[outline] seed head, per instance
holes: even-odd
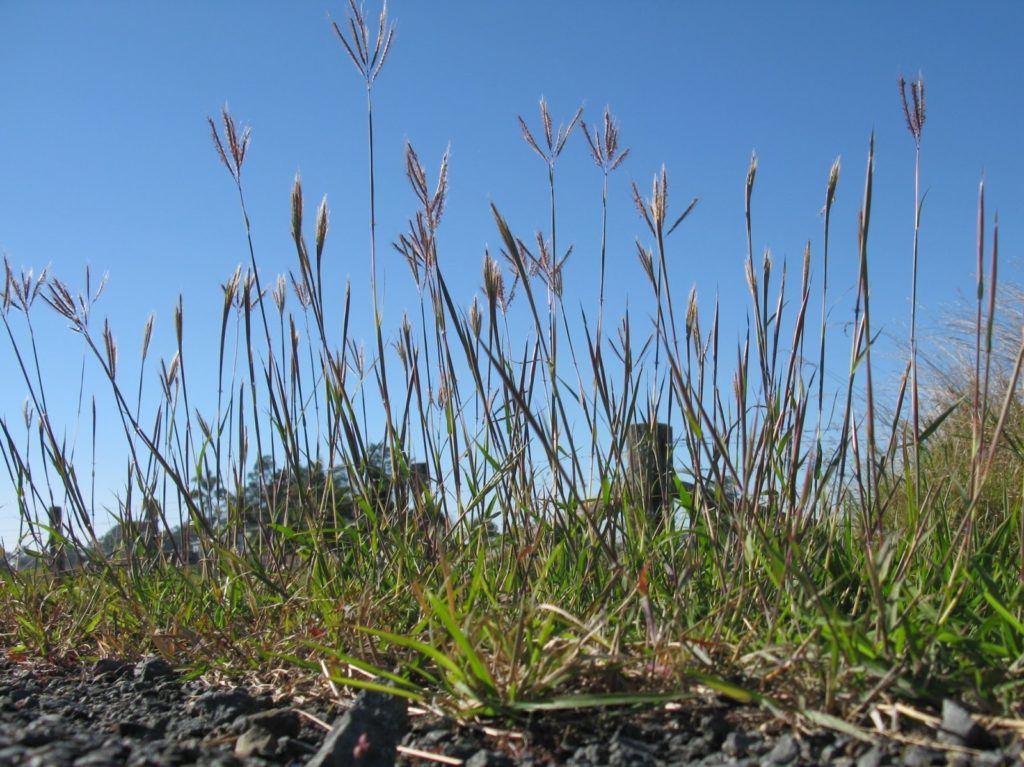
[[[652,252],[641,244],[638,239],[636,246],[639,260],[646,276],[653,285],[655,282],[654,257]]]
[[[686,317],[686,332],[688,336],[694,335],[698,334],[697,328],[698,324],[698,296],[695,284],[690,291],[688,299]]]
[[[524,141],[552,168],[555,160],[560,155],[570,134],[574,130],[582,115],[583,107],[579,107],[569,122],[567,126],[560,124],[557,131],[553,131],[552,122],[545,97],[541,97],[539,105],[546,150],[541,148],[524,120],[521,116],[517,116]]]
[[[748,257],[745,263],[745,274],[748,285],[748,287],[752,294],[757,295],[757,279],[754,270],[752,259]]]
[[[628,148],[618,154],[618,127],[610,112],[606,106],[603,118],[603,137],[595,127],[592,132],[584,121],[580,121],[581,128],[590,148],[593,159],[606,175],[615,170],[623,161],[629,153]]]
[[[926,115],[925,110],[925,93],[923,77],[919,72],[918,78],[910,83],[910,97],[908,101],[907,90],[907,83],[901,75],[898,81],[901,100],[908,128],[915,142],[916,146],[919,150],[921,143],[921,138]]]
[[[301,308],[305,311],[311,305],[312,301],[310,292],[306,285],[295,278],[294,274],[290,272],[289,274],[294,292]]]
[[[468,314],[468,323],[471,331],[475,339],[479,339],[482,326],[482,314],[478,297],[474,295]]]
[[[44,299],[58,313],[73,323],[76,328],[81,324],[77,309],[72,295],[65,285],[59,279],[51,279],[48,286],[50,295]],[[18,297],[24,307],[26,305],[23,294],[19,292]],[[16,282],[14,287],[18,289]]]
[[[176,351],[173,356],[169,367],[165,367],[163,376],[166,388],[169,392],[170,387],[175,383],[180,365],[180,354]]]
[[[104,320],[103,337],[110,379],[112,380],[116,377],[117,357],[117,346],[110,327],[108,320]]]
[[[212,434],[212,430],[209,424],[203,416],[197,410],[196,414],[197,420],[204,439],[209,440]]]
[[[221,116],[228,149],[226,150],[213,118],[207,117],[216,150],[223,163],[237,184],[240,180],[240,175],[245,156],[251,137],[251,131],[250,127],[245,127],[239,135],[236,125],[226,105],[222,110]]]
[[[438,378],[439,382],[437,386],[437,390],[435,396],[435,401],[438,406],[443,408],[451,401],[452,390],[449,381],[448,375],[445,369],[441,368]]]
[[[142,357],[143,361],[147,357],[149,345],[150,344],[155,316],[151,313],[145,325],[144,330],[142,348]]]
[[[370,50],[369,31],[362,9],[354,0],[350,0],[350,12],[348,23],[351,40],[347,38],[336,22],[332,21],[332,27],[369,89],[379,75],[393,44],[395,24],[387,25],[387,3],[383,3],[378,23],[378,28],[373,50]]]
[[[497,261],[490,256],[489,252],[485,252],[483,272],[484,288],[484,293],[488,301],[492,308],[496,305],[504,308],[505,296],[505,289],[502,271]]]
[[[174,322],[176,337],[179,348],[181,347],[183,335],[183,307],[182,296],[179,294],[179,300],[174,309]]]
[[[318,265],[321,259],[329,224],[329,214],[326,193],[322,199],[317,211],[316,226],[316,254]]]
[[[746,203],[746,208],[749,212],[751,198],[758,165],[758,161],[756,152],[752,152],[751,158],[746,179],[745,189]]]
[[[830,170],[827,186],[826,197],[826,210],[830,210],[833,203],[840,173],[840,158],[837,157]]]
[[[241,267],[239,264],[236,269],[231,278],[229,278],[228,282],[222,285],[222,289],[224,293],[224,309],[226,314],[228,309],[234,302],[236,297],[241,276]]]
[[[272,298],[275,305],[278,310],[279,314],[283,314],[286,297],[286,290],[287,284],[284,274],[278,274],[275,286],[272,293]]]

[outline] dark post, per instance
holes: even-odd
[[[429,468],[427,463],[423,462],[416,462],[409,465],[410,483],[410,489],[413,495],[414,503],[422,503],[422,495],[426,489],[429,482]]]
[[[422,524],[432,525],[434,520],[428,520],[424,518],[426,513],[425,502],[425,494],[428,488],[430,479],[428,463],[423,462],[409,463],[408,489],[409,495],[407,503],[408,511]]]
[[[157,511],[155,499],[145,498],[143,502],[144,516],[143,524],[142,541],[144,549],[148,552],[153,551],[153,547],[156,540],[158,527],[157,518]]]
[[[626,432],[628,459],[629,486],[635,498],[641,499],[650,518],[654,521],[663,509],[667,506],[674,494],[671,482],[671,452],[672,430],[670,425],[665,423],[652,424],[645,422],[628,426]]]
[[[64,531],[63,524],[63,514],[61,506],[54,506],[49,508],[49,521],[50,531],[48,543],[48,549],[51,560],[52,568],[56,574],[66,569],[66,554],[62,539]]]

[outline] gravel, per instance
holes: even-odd
[[[212,767],[279,765],[426,765],[439,763],[416,753],[439,754],[470,767],[565,764],[573,766],[656,767],[663,765],[797,767],[804,765],[859,767],[950,765],[996,767],[1024,764],[1020,737],[987,731],[959,701],[945,701],[939,739],[910,743],[887,740],[872,745],[827,730],[810,734],[758,727],[749,710],[712,702],[700,710],[652,711],[628,717],[597,713],[583,718],[578,713],[538,716],[516,731],[468,725],[408,710],[404,699],[366,690],[344,707],[328,702],[299,709],[242,687],[211,689],[198,681],[184,681],[171,665],[156,656],[134,663],[112,660],[67,667],[15,661],[0,654],[0,766],[76,767],[205,765]]]

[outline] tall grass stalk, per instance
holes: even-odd
[[[371,50],[369,30],[362,8],[353,0],[349,0],[350,10],[348,21],[348,35],[332,20],[333,29],[365,83],[366,91],[369,204],[369,247],[371,270],[371,290],[377,346],[378,373],[382,390],[387,394],[387,373],[385,361],[381,311],[378,284],[376,236],[376,186],[373,108],[373,87],[390,53],[394,39],[395,29],[393,24],[389,25],[386,1],[382,4],[376,36]],[[394,440],[394,427],[391,420],[390,407],[385,409],[388,442]]]
[[[914,187],[914,215],[911,288],[910,351],[910,362],[912,402],[911,411],[915,458],[915,465],[918,465],[918,457],[920,433],[920,411],[917,363],[917,287],[920,227],[923,198],[920,193],[920,169],[922,133],[926,115],[926,108],[924,82],[921,76],[910,83],[910,100],[907,96],[907,83],[901,75],[898,83],[905,119],[915,144]],[[920,477],[915,474],[915,494],[919,491]]]

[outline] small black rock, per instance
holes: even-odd
[[[213,718],[216,724],[221,724],[237,717],[253,713],[259,709],[259,703],[248,691],[242,688],[236,688],[228,690],[217,690],[204,693],[193,699],[189,705],[190,710],[204,712]]]
[[[945,754],[936,750],[917,745],[913,745],[905,749],[902,755],[902,764],[906,767],[931,767],[934,765],[945,765],[947,762]]]
[[[131,720],[126,720],[115,723],[113,730],[119,737],[146,739],[154,739],[157,735],[153,729],[143,723]]]
[[[797,760],[800,755],[800,746],[796,739],[790,734],[783,734],[776,742],[774,746],[764,759],[768,764],[775,765],[787,765]]]
[[[132,665],[128,663],[113,659],[105,658],[97,661],[93,668],[93,676],[96,681],[114,681],[122,678],[132,673],[133,669]]]
[[[730,732],[726,737],[722,745],[722,751],[729,756],[736,757],[741,757],[745,756],[763,742],[763,737],[756,733]]]
[[[942,721],[939,733],[940,741],[950,744],[981,750],[990,750],[998,747],[998,742],[985,728],[980,725],[962,705],[955,701],[947,699],[943,701]]]
[[[730,730],[729,724],[720,712],[704,716],[701,720],[700,725],[701,733],[712,748],[717,748],[722,744]]]
[[[465,767],[512,767],[515,763],[513,759],[506,754],[486,749],[480,749],[464,763]]]
[[[135,679],[140,682],[154,682],[158,680],[176,677],[177,673],[171,665],[160,656],[148,656],[142,660],[135,666],[134,673]]]
[[[269,732],[276,737],[285,736],[298,736],[301,726],[298,714],[292,708],[276,708],[259,712],[248,716],[247,720],[250,726],[259,727]]]
[[[890,755],[884,749],[879,746],[874,746],[860,756],[856,763],[857,767],[880,767],[891,763]]]
[[[358,765],[362,767],[393,767],[397,756],[397,747],[408,725],[407,701],[403,698],[372,690],[364,690],[357,697],[351,709],[340,717],[307,767],[318,767]]]

